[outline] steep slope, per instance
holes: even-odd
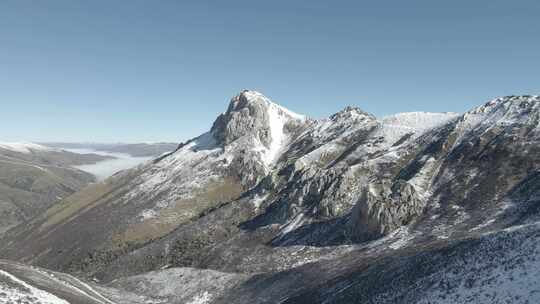
[[[532,284],[537,274],[536,243],[540,186],[540,96],[511,96],[497,99],[461,115],[453,113],[404,113],[380,119],[351,106],[326,119],[314,120],[290,112],[255,91],[244,91],[232,99],[227,111],[217,118],[210,131],[181,145],[177,150],[150,163],[120,174],[75,194],[23,227],[18,227],[6,235],[0,255],[98,279],[116,288],[138,293],[132,282],[142,282],[146,290],[159,290],[164,278],[180,273],[189,277],[202,268],[211,273],[200,273],[201,278],[215,274],[228,288],[218,289],[208,281],[185,288],[186,298],[171,291],[161,296],[171,301],[185,302],[199,300],[206,303],[349,303],[355,301],[373,303],[431,302],[504,301],[518,296],[520,300],[536,300],[534,289],[505,289],[504,293],[494,294],[494,283],[510,286],[509,280],[519,273],[522,284]],[[477,285],[468,279],[462,261],[479,267],[478,276],[492,279]],[[460,269],[455,277],[441,277],[443,269]],[[406,291],[416,286],[430,290],[410,296]],[[526,274],[513,272],[515,267],[531,268]],[[489,261],[513,266],[500,269]],[[532,241],[516,246],[524,238]]]
[[[283,146],[310,121],[273,103],[261,94],[250,91],[244,91],[232,100],[228,110],[216,120],[211,131],[183,144],[174,152],[157,159],[152,163],[119,174],[103,182],[89,187],[62,202],[35,219],[30,224],[13,231],[6,237],[7,241],[6,251],[23,252],[22,260],[30,260],[39,255],[39,260],[48,261],[43,264],[54,268],[61,263],[66,267],[81,267],[76,262],[70,263],[74,252],[88,252],[79,257],[90,257],[94,263],[101,263],[155,238],[163,236],[179,226],[187,223],[221,204],[237,198],[245,191],[258,183],[270,170],[279,157]],[[22,248],[14,249],[22,244],[18,239],[22,234],[28,242]],[[53,248],[63,248],[60,254]]]
[[[373,252],[373,247],[357,248],[339,256],[276,273],[267,273],[256,277],[231,290],[226,294],[210,303],[410,303],[536,303],[538,299],[538,277],[540,270],[538,266],[539,251],[539,223],[528,226],[519,226],[477,238],[457,241],[441,241],[428,247],[413,245],[408,248],[390,245],[387,252]]]
[[[342,219],[335,213],[317,215],[319,205],[327,194],[316,187],[308,188],[300,198],[313,200],[316,205],[299,203],[294,206],[302,216],[289,215],[290,196],[286,196],[287,188],[277,188],[279,200],[264,207],[265,195],[272,197],[267,184],[265,189],[255,189],[252,198],[226,206],[234,211],[211,214],[163,241],[162,248],[170,246],[168,251],[159,250],[156,242],[120,260],[116,269],[133,267],[143,256],[162,261],[153,265],[187,265],[231,271],[264,273],[232,289],[221,298],[215,299],[216,303],[264,303],[415,303],[504,303],[509,302],[524,303],[537,301],[538,254],[539,185],[538,120],[540,98],[524,96],[497,99],[458,117],[454,115],[434,129],[403,141],[397,146],[380,145],[384,152],[359,162],[358,156],[365,151],[351,151],[342,161],[347,163],[347,170],[377,166],[371,171],[364,169],[363,174],[373,174],[378,183],[369,182],[364,185],[372,194],[358,194],[355,206]],[[238,230],[233,238],[225,233],[216,236],[216,226],[231,224],[225,220],[229,214],[244,210],[251,200],[262,211],[262,218],[248,221],[249,234]],[[410,201],[422,203],[421,209],[406,222],[392,221],[408,210]],[[292,189],[300,189],[294,174],[288,173],[286,182]],[[200,248],[188,247],[197,237],[207,237]],[[374,219],[375,236],[364,237]],[[356,235],[361,243],[347,245]],[[386,234],[384,238],[375,241],[361,242]],[[371,206],[377,212],[368,212],[362,205]],[[318,179],[331,178],[326,170]],[[411,199],[411,192],[419,193],[417,199]],[[342,197],[327,203],[343,202]],[[336,193],[350,193],[355,191],[343,190]],[[355,180],[353,174],[344,176]],[[389,186],[380,180],[389,180]],[[328,197],[336,197],[333,191]]]
[[[72,166],[100,161],[108,158],[90,153],[82,155],[54,149],[31,143],[10,143],[0,142],[0,234],[12,227],[44,211],[61,198],[69,195],[79,190],[90,182],[94,181],[93,177],[89,174],[71,167]]]
[[[145,297],[141,297],[128,292],[120,292],[111,288],[99,288],[69,275],[51,271],[35,267],[30,267],[22,264],[4,260],[0,260],[0,303],[10,304],[15,303],[40,304],[96,304],[147,303]],[[108,293],[110,298],[101,294],[100,291]]]
[[[120,292],[129,294],[132,293],[148,299],[157,303],[207,303],[216,299],[250,279],[250,275],[229,273],[225,273],[212,270],[189,268],[173,268],[169,269],[154,271],[140,275],[127,277],[119,279],[107,285],[107,287]]]
[[[341,222],[355,204],[354,197],[344,191],[354,192],[356,172],[347,172],[346,159],[354,157],[356,162],[377,156],[386,150],[396,150],[396,141],[409,142],[421,135],[428,120],[433,127],[453,118],[455,114],[439,114],[421,113],[394,120],[392,124],[379,121],[374,117],[356,108],[347,108],[325,120],[314,121],[293,113],[275,104],[257,92],[244,91],[232,100],[226,112],[217,118],[210,132],[186,143],[173,153],[156,160],[153,164],[117,176],[101,184],[88,188],[33,221],[31,230],[24,226],[7,238],[14,244],[14,251],[28,253],[22,259],[31,261],[38,252],[45,266],[76,271],[92,269],[97,270],[138,247],[144,246],[143,250],[160,251],[149,256],[163,257],[157,261],[147,259],[150,267],[136,258],[134,264],[153,269],[155,263],[166,263],[170,260],[190,267],[191,255],[199,256],[199,251],[214,245],[217,241],[243,231],[238,229],[239,222],[250,230],[273,223],[279,224],[278,231],[263,232],[254,238],[277,238],[273,244],[283,243],[299,232],[289,233],[301,226],[312,223],[316,229],[309,229],[308,238],[313,238],[315,243],[344,242],[342,230],[327,238],[312,237],[328,227],[323,221]],[[198,218],[209,210],[215,210],[215,222],[208,222],[201,230]],[[24,235],[29,240],[22,249],[16,235]],[[145,246],[148,241],[165,235],[173,231],[168,237]],[[82,252],[83,260],[71,260],[74,252]],[[244,193],[240,200],[216,209],[220,205],[240,197]],[[201,231],[215,231],[216,241],[210,232],[202,236]],[[322,190],[327,187],[332,187],[326,198]],[[229,214],[223,220],[216,215],[223,212]],[[220,226],[213,223],[224,220],[228,222]],[[63,248],[61,255],[51,248]],[[256,204],[245,204],[255,197]],[[99,224],[89,222],[99,218]],[[257,190],[245,191],[258,185]],[[383,137],[390,132],[394,137]],[[81,239],[79,232],[88,236]],[[286,203],[278,200],[288,197]]]

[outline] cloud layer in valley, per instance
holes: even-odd
[[[115,157],[116,158],[98,162],[94,164],[90,164],[78,166],[76,168],[90,173],[96,176],[99,181],[103,180],[108,177],[119,171],[131,168],[151,159],[153,157],[134,157],[128,154],[122,153],[114,153],[89,149],[64,149],[64,150],[79,154],[92,153],[100,155],[109,156]]]

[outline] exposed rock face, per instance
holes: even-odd
[[[456,281],[425,280],[426,276],[437,275],[438,267],[459,266],[459,259],[444,263],[445,253],[454,253],[474,263],[484,263],[465,254],[467,248],[493,247],[492,258],[505,263],[516,257],[497,252],[511,241],[505,229],[525,224],[533,226],[516,234],[532,236],[537,234],[540,161],[540,96],[502,97],[461,115],[453,113],[403,113],[380,119],[351,106],[326,119],[313,120],[288,111],[257,92],[244,91],[232,99],[226,112],[220,115],[209,132],[183,144],[174,152],[136,169],[120,174],[90,190],[80,192],[68,199],[63,206],[35,219],[25,227],[18,227],[6,236],[0,255],[30,261],[36,264],[100,279],[107,282],[127,276],[125,288],[134,292],[129,283],[131,279],[148,285],[149,290],[160,285],[151,279],[177,272],[159,273],[160,269],[212,269],[220,280],[228,277],[222,273],[235,273],[229,287],[204,301],[215,303],[348,303],[357,298],[369,303],[411,301],[444,303],[440,294],[425,294],[413,299],[402,292],[417,283],[432,287]],[[215,286],[208,282],[185,292],[191,296],[203,295]],[[533,243],[523,247],[534,257],[540,256]],[[533,258],[513,265],[536,265]],[[395,291],[384,282],[395,282],[400,289]],[[473,297],[481,300],[481,287]],[[169,299],[182,298],[171,293]],[[147,271],[158,271],[145,277]],[[491,239],[486,233],[497,234]],[[368,282],[380,282],[380,287]]]
[[[253,137],[263,143],[266,147],[270,146],[272,139],[270,132],[270,120],[268,111],[269,102],[265,100],[263,96],[258,96],[248,91],[244,91],[232,99],[226,112],[217,118],[212,127],[211,131],[216,139],[226,145],[227,145],[245,136]]]
[[[263,163],[270,165],[276,161],[283,149],[288,143],[298,132],[300,127],[306,123],[306,118],[290,111],[274,103],[260,93],[246,90],[241,93],[232,99],[226,112],[217,118],[212,127],[211,132],[218,142],[224,146],[236,146],[241,144],[245,144],[246,151],[250,149],[260,153]]]
[[[349,224],[355,238],[363,240],[377,238],[386,235],[400,227],[408,224],[423,213],[426,201],[421,198],[412,185],[406,182],[399,182],[391,186],[382,184],[369,184],[366,188],[352,212],[351,219]]]
[[[61,246],[67,242],[73,250],[86,250],[93,263],[101,265],[114,257],[155,238],[159,238],[220,205],[236,199],[263,179],[273,167],[287,145],[307,121],[304,117],[293,113],[273,103],[259,93],[246,91],[232,99],[228,112],[218,118],[212,130],[183,144],[175,152],[156,161],[119,174],[103,183],[94,185],[59,205],[51,213],[58,214],[52,218],[48,213],[36,219],[31,223],[37,227],[50,228],[60,225],[65,234],[55,234],[57,245],[44,240],[27,246],[50,252],[48,266],[62,262],[63,267],[78,268],[87,261],[72,262],[48,249],[52,246]],[[71,231],[88,234],[89,238],[82,238]],[[91,224],[96,218],[102,221],[99,225]],[[85,211],[80,212],[73,204]],[[104,248],[96,253],[95,248]],[[65,254],[70,255],[68,249]]]
[[[287,144],[301,129],[306,122],[305,118],[271,102],[268,98],[257,92],[245,90],[232,99],[226,112],[220,115],[214,123],[210,132],[215,139],[218,145],[222,146],[226,153],[230,154],[233,159],[231,168],[247,185],[254,186],[264,176],[277,160]]]

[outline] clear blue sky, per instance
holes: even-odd
[[[464,111],[499,95],[522,94],[540,94],[540,1],[470,1],[293,1],[48,1],[2,0],[0,7],[0,141],[81,141],[126,142],[167,140],[182,141],[209,129],[216,115],[226,109],[229,98],[244,88],[256,89],[292,110],[315,117],[324,117],[351,104],[378,115],[407,111]]]

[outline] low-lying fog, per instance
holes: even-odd
[[[63,149],[63,150],[75,153],[84,154],[91,153],[100,155],[109,156],[115,157],[115,159],[106,160],[98,162],[94,164],[90,164],[78,166],[74,166],[79,169],[90,173],[96,176],[96,178],[100,181],[112,175],[117,172],[122,170],[131,168],[139,164],[148,160],[152,159],[152,157],[134,157],[128,154],[122,153],[113,153],[109,152],[90,149]]]

